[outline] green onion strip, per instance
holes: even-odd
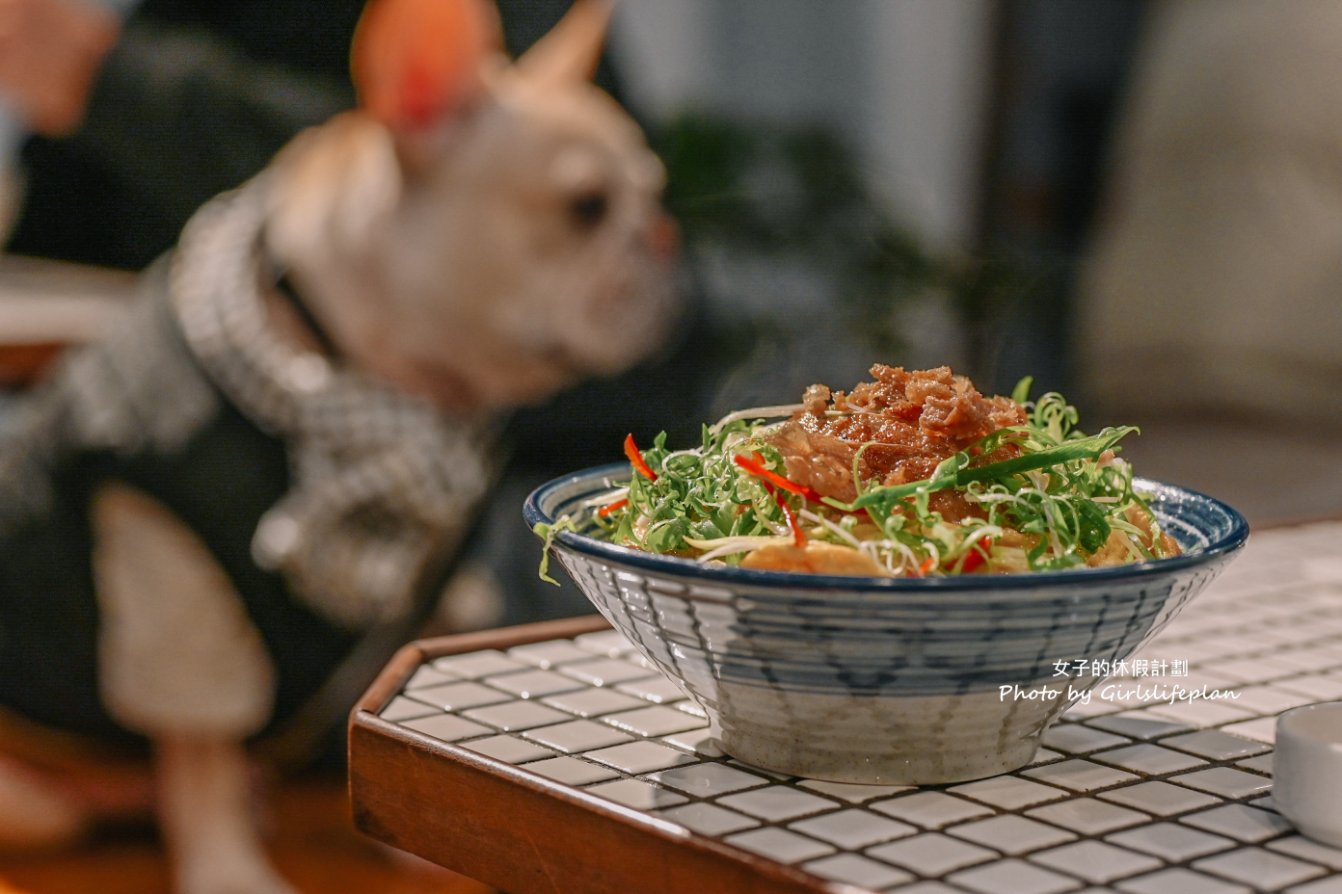
[[[798,494],[779,492],[732,461],[736,455],[756,456],[768,471],[786,476],[782,454],[768,441],[769,421],[795,413],[799,404],[740,411],[702,428],[701,444],[693,449],[669,450],[664,432],[641,452],[656,480],[632,473],[541,534],[549,543],[559,530],[576,530],[647,551],[735,564],[747,553],[763,545],[790,543],[793,537],[779,499],[785,499],[811,540],[845,545],[866,554],[891,575],[956,572],[972,557],[974,566],[982,565],[982,555],[968,556],[977,547],[988,554],[986,571],[1061,569],[1081,565],[1119,531],[1126,555],[1137,562],[1158,556],[1146,543],[1160,544],[1159,530],[1143,498],[1133,489],[1131,468],[1117,456],[1120,441],[1138,430],[1130,426],[1106,428],[1092,436],[1077,430],[1078,412],[1055,392],[1029,401],[1030,379],[1019,383],[1012,396],[1027,410],[1027,423],[997,431],[943,461],[926,480],[890,485],[859,478],[861,444],[853,464],[856,497],[850,504],[827,497],[814,504]],[[981,513],[950,523],[929,506],[930,495],[954,488]],[[1017,455],[990,463],[980,459],[1010,445]],[[1133,522],[1128,513],[1135,508],[1150,521],[1144,527]],[[629,501],[618,510],[597,514],[619,500]],[[1015,546],[999,543],[1016,531]]]

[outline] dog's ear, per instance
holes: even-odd
[[[419,132],[467,107],[485,91],[483,76],[489,61],[502,55],[502,31],[493,0],[368,0],[355,33],[351,53],[351,68],[361,107],[397,133]]]
[[[517,60],[516,67],[524,76],[554,82],[589,80],[595,74],[601,55],[616,0],[577,0],[555,27]]]

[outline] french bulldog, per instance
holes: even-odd
[[[179,892],[271,894],[293,890],[267,859],[248,793],[255,755],[273,741],[299,742],[316,717],[342,713],[395,646],[386,633],[407,629],[431,598],[441,557],[456,549],[491,479],[498,419],[582,379],[618,373],[654,353],[676,321],[673,231],[659,203],[665,173],[632,118],[591,82],[612,8],[608,0],[579,0],[547,37],[513,62],[504,57],[497,13],[489,0],[369,0],[350,55],[360,106],[296,137],[258,177],[206,205],[187,226],[175,251],[144,273],[141,299],[108,337],[71,353],[0,420],[0,841],[20,848],[69,842],[104,817],[150,807],[164,832]],[[148,764],[110,762],[88,742],[147,749]]]

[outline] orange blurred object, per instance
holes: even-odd
[[[502,50],[502,32],[497,12],[491,0],[369,0],[356,31],[351,56],[352,74],[364,108],[380,120],[396,128],[421,128],[431,123],[437,116],[469,101],[480,90],[482,69],[489,56]]]

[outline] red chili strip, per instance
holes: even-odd
[[[933,558],[929,555],[918,567],[913,569],[908,572],[907,577],[920,578],[925,576],[937,566]]]
[[[656,481],[658,477],[644,459],[634,440],[631,432],[624,441],[624,452],[634,469],[650,481]]]
[[[797,548],[805,548],[807,541],[807,537],[794,512],[787,502],[783,494],[768,480],[763,480],[762,484],[773,498],[784,514],[789,528],[793,534],[794,544]]]
[[[766,468],[763,464],[761,454],[755,453],[755,459],[738,454],[733,457],[734,462],[741,468],[753,475],[784,490],[798,495],[813,502],[820,502],[821,494],[807,486],[796,483]]]
[[[597,510],[598,517],[606,517],[615,512],[628,506],[629,502],[627,498],[622,498],[606,505]]]
[[[968,573],[977,569],[986,563],[992,546],[992,541],[991,537],[986,537],[975,543],[966,555],[960,567],[961,573]]]

